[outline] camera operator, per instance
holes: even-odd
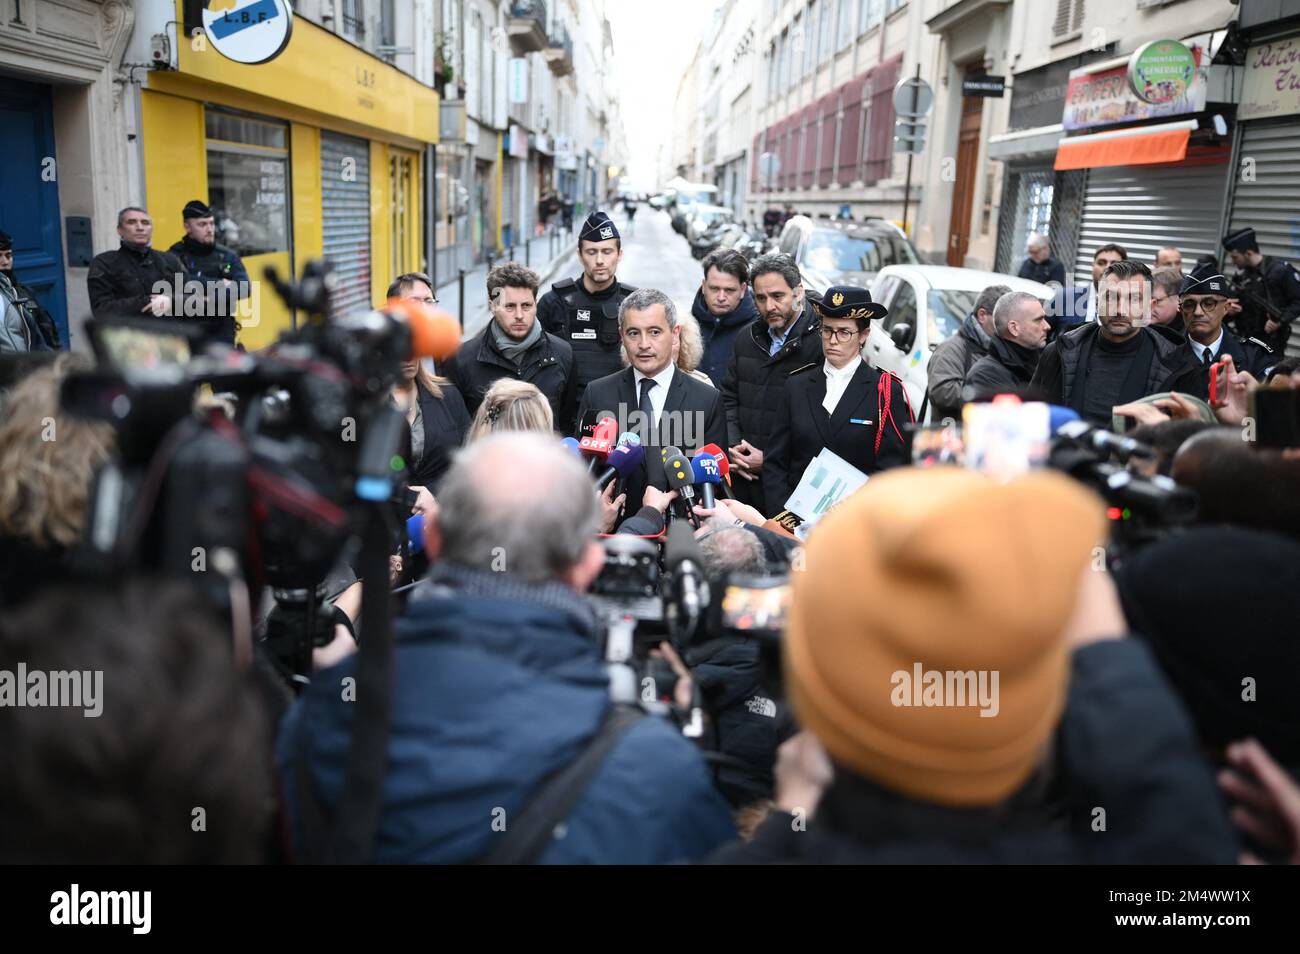
[[[792,575],[794,593],[784,651],[788,695],[803,732],[782,747],[776,773],[777,807],[747,845],[730,846],[711,859],[722,862],[885,863],[966,862],[1233,862],[1238,847],[1184,713],[1142,644],[1124,637],[1127,628],[1108,574],[1092,569],[1091,558],[1106,533],[1103,501],[1059,473],[1037,472],[1002,483],[974,471],[942,467],[881,473],[825,517],[807,543],[805,571]],[[1105,835],[1096,830],[1097,806],[1124,806],[1108,810]],[[1016,580],[1033,580],[1031,594],[1016,591]]]
[[[731,820],[698,752],[669,723],[645,716],[628,724],[610,703],[608,678],[599,650],[600,625],[583,594],[603,568],[604,552],[592,537],[599,513],[590,478],[576,457],[545,435],[510,434],[489,437],[462,450],[442,482],[437,517],[425,522],[425,548],[435,567],[398,622],[393,699],[392,758],[373,858],[379,862],[468,863],[505,850],[540,829],[546,837],[538,851],[517,859],[550,863],[657,863],[698,858],[735,835]],[[355,656],[316,678],[285,721],[278,749],[296,847],[311,839],[302,800],[313,798],[328,817],[340,798],[355,706],[341,698],[340,681],[356,675]],[[530,805],[563,803],[548,780],[581,758],[592,773],[566,814],[530,828]],[[561,821],[562,839],[550,834]]]

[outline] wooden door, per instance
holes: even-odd
[[[956,174],[950,219],[950,231],[947,250],[947,265],[962,267],[969,247],[972,210],[984,97],[963,97],[957,156]],[[968,74],[982,73],[982,68],[977,66],[966,69]]]

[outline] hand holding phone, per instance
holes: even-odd
[[[1231,361],[1226,357],[1211,364],[1209,371],[1209,403],[1211,407],[1218,408],[1226,406],[1228,398],[1228,390]]]

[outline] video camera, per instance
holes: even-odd
[[[113,423],[118,435],[118,458],[98,472],[91,495],[85,540],[74,557],[75,568],[92,579],[144,573],[179,578],[200,588],[248,646],[262,589],[272,587],[278,604],[260,638],[269,658],[291,686],[301,687],[311,673],[311,650],[333,637],[332,613],[324,603],[326,580],[350,541],[362,540],[357,575],[383,596],[383,612],[373,608],[369,619],[387,624],[388,556],[403,535],[404,463],[398,455],[406,420],[387,398],[404,361],[442,351],[460,337],[455,321],[409,301],[393,301],[380,311],[335,315],[329,296],[335,282],[327,262],[308,262],[300,282],[285,282],[270,268],[265,276],[289,308],[306,312],[308,320],[256,356],[215,344],[198,351],[199,331],[177,319],[116,318],[92,322],[87,328],[100,364],[96,371],[67,377],[60,398],[69,413]],[[227,394],[234,403],[233,420],[221,407],[194,410],[196,395]]]

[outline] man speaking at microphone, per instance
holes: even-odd
[[[626,296],[619,307],[619,335],[631,366],[587,384],[578,413],[580,422],[590,411],[617,419],[620,431],[637,431],[646,450],[644,462],[627,480],[626,489],[629,512],[640,508],[647,486],[666,491],[668,484],[659,448],[675,445],[689,457],[706,444],[724,445],[726,436],[725,415],[718,390],[676,370],[672,357],[680,332],[676,307],[668,296],[657,289],[639,289]]]

